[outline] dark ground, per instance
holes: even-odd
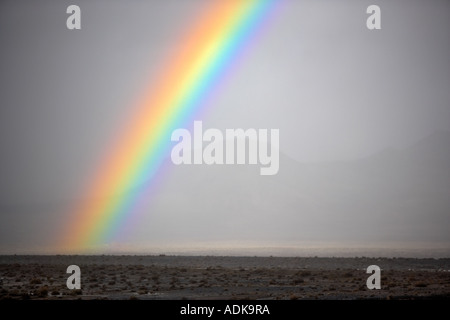
[[[0,299],[143,299],[324,299],[450,299],[450,259],[372,258],[309,258],[186,256],[35,256],[0,256]],[[66,280],[71,275],[66,273],[67,266],[77,264],[81,269],[81,290],[69,290],[66,285]],[[369,290],[366,286],[366,280],[371,275],[366,273],[366,268],[370,265],[378,265],[381,269],[381,290]]]

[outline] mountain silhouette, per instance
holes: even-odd
[[[170,169],[167,179],[152,197],[152,204],[143,218],[150,217],[148,222],[142,225],[161,225],[172,230],[171,239],[210,239],[225,240],[236,239],[262,241],[352,241],[356,242],[405,241],[448,242],[450,238],[448,232],[450,224],[450,132],[442,131],[433,134],[404,149],[387,149],[368,157],[359,160],[324,163],[300,163],[281,153],[279,174],[272,176],[259,176],[259,165],[173,165]],[[155,236],[165,236],[155,228]]]

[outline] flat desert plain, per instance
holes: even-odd
[[[141,300],[154,299],[240,299],[262,300],[269,299],[446,299],[450,299],[450,259],[373,258],[267,257],[197,256],[170,256],[98,255],[87,256],[75,255],[29,256],[9,255],[0,257],[0,299],[36,299],[56,300],[79,299],[107,299],[120,300],[137,299]],[[369,265],[378,265],[381,269],[381,289],[369,290],[366,285],[367,278],[371,275],[365,272]],[[70,274],[66,273],[68,265],[78,265],[81,271],[81,289],[68,290],[66,283]]]

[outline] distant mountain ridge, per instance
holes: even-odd
[[[414,242],[450,244],[450,147],[450,132],[442,131],[431,135],[404,149],[387,149],[359,160],[322,163],[300,163],[281,153],[279,174],[272,176],[260,176],[259,165],[174,165],[169,162],[163,176],[155,182],[142,200],[146,202],[124,222],[121,231],[125,236],[117,240],[144,247],[150,244],[216,243],[264,243],[274,247],[281,243],[323,242],[340,244],[349,242],[357,245],[382,247],[386,242],[409,243]],[[2,207],[3,214],[0,223],[0,236],[3,247],[25,246],[29,243],[39,246],[52,245],[41,241],[42,234],[57,233],[60,227],[68,223],[69,214],[45,205],[41,207]]]
[[[168,181],[157,191],[147,217],[156,225],[160,224],[173,229],[173,238],[201,240],[203,235],[221,240],[237,238],[241,239],[290,240],[296,241],[309,240],[337,241],[352,240],[365,242],[386,240],[399,241],[408,241],[414,238],[424,241],[449,241],[450,211],[450,132],[440,131],[423,139],[408,148],[400,150],[387,150],[359,160],[314,164],[300,163],[280,153],[280,170],[276,176],[259,176],[259,165],[187,165],[173,166],[170,170]],[[165,237],[155,229],[155,237]],[[363,226],[356,230],[355,225]]]

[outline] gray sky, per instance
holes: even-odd
[[[372,174],[362,173],[349,185],[339,166],[314,175],[306,163],[337,162],[355,163],[391,147],[404,151],[437,131],[450,130],[450,19],[450,3],[446,1],[314,1],[286,0],[248,51],[201,119],[205,128],[280,128],[280,151],[286,161],[280,163],[280,175],[262,182],[260,175],[243,183],[244,190],[234,187],[237,181],[224,179],[237,174],[233,167],[216,168],[211,179],[218,182],[216,188],[203,187],[204,168],[174,168],[150,205],[153,214],[140,213],[144,218],[134,237],[127,236],[122,242],[146,247],[157,243],[206,242],[210,240],[273,244],[300,241],[353,242],[365,244],[385,238],[405,243],[420,242],[448,243],[447,231],[438,228],[449,221],[449,203],[441,194],[449,191],[446,181],[400,196],[393,191],[380,197],[380,202],[398,196],[398,202],[375,209],[373,202],[384,188],[371,189]],[[161,63],[174,47],[176,40],[204,4],[203,0],[171,1],[75,1],[82,9],[82,30],[70,31],[66,29],[66,8],[74,1],[18,1],[0,2],[0,219],[1,225],[0,250],[7,251],[16,248],[39,251],[50,246],[46,225],[58,226],[66,217],[58,211],[79,196],[78,191],[91,181],[96,164],[132,107],[154,78]],[[338,214],[348,212],[347,187],[360,195],[359,212],[374,212],[332,228],[325,228],[323,221]],[[381,6],[381,30],[369,31],[366,27],[366,7],[372,4]],[[410,221],[409,231],[397,229],[386,230],[394,211],[400,217],[410,217],[412,209],[418,217]],[[183,190],[176,189],[184,179],[191,181],[197,179],[200,195],[183,198]],[[383,232],[370,234],[348,232],[364,224],[367,219],[378,225]],[[277,185],[284,191],[266,204],[265,219],[258,219],[262,201]],[[404,206],[407,196],[433,194],[408,211]],[[428,230],[419,230],[423,203],[429,203]],[[207,232],[218,216],[225,217],[223,232]],[[312,179],[310,184],[289,184],[289,176]],[[384,154],[386,158],[376,168],[395,168],[394,160]],[[284,208],[285,218],[277,220],[277,208]],[[430,172],[407,163],[412,172]],[[192,227],[183,230],[176,227],[176,220]],[[407,184],[405,176],[400,175],[399,190]],[[333,176],[343,185],[328,186]],[[226,205],[239,214],[227,216]],[[433,184],[438,173],[425,176]],[[245,190],[256,190],[262,183],[261,190],[248,194]],[[441,147],[441,139],[431,144]],[[309,225],[310,233],[301,231]],[[270,231],[271,223],[278,228]]]

